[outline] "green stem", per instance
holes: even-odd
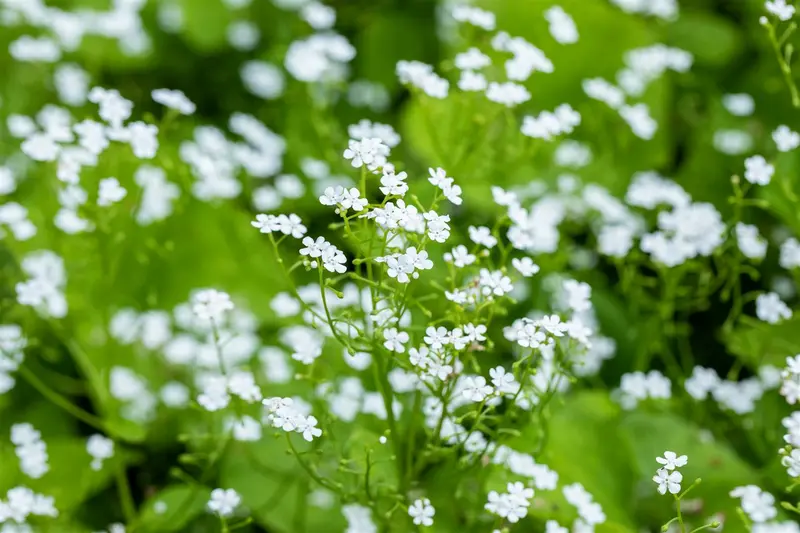
[[[781,52],[781,48],[775,33],[775,28],[771,23],[767,23],[765,26],[767,30],[767,34],[778,62],[781,72],[790,91],[793,108],[800,108],[800,94],[793,79],[791,71],[791,67]]]
[[[17,372],[32,386],[47,399],[76,418],[100,431],[107,432],[103,420],[87,412],[71,403],[71,402],[50,388],[25,366],[21,366]]]
[[[320,485],[339,494],[342,494],[342,487],[323,478],[303,459],[293,444],[289,432],[285,432],[286,440],[292,453],[300,465],[312,479]]]
[[[676,495],[675,497],[677,517],[676,518],[679,524],[680,530],[681,533],[686,533],[686,529],[683,521],[681,509],[681,502],[680,497]]]

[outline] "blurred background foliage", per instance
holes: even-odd
[[[336,173],[349,172],[338,156],[346,144],[346,126],[364,117],[394,125],[404,138],[394,155],[414,177],[425,175],[427,166],[446,167],[464,189],[465,204],[456,211],[457,228],[486,223],[498,213],[488,193],[489,185],[522,186],[535,179],[554,183],[563,170],[553,164],[553,143],[512,166],[500,157],[522,140],[500,126],[521,119],[467,93],[424,104],[411,100],[394,75],[397,60],[416,59],[448,69],[456,46],[437,23],[438,4],[431,0],[329,0],[337,12],[336,28],[358,48],[351,78],[383,83],[392,98],[388,111],[379,113],[353,108],[343,99],[322,108],[309,96],[309,87],[289,78],[285,97],[271,102],[258,99],[244,89],[238,72],[243,61],[256,58],[279,64],[291,40],[311,32],[303,22],[263,0],[233,12],[219,0],[163,0],[149,3],[144,12],[153,48],[144,57],[129,57],[101,38],[90,38],[66,58],[88,69],[95,85],[113,87],[135,102],[137,112],[160,116],[162,112],[149,98],[151,90],[164,87],[183,90],[198,106],[197,114],[171,124],[164,135],[158,161],[184,193],[174,215],[162,223],[143,229],[120,217],[107,221],[116,238],[107,243],[119,264],[111,267],[98,258],[93,237],[64,237],[50,222],[56,206],[52,169],[31,166],[19,157],[17,141],[0,124],[0,156],[28,173],[17,194],[41,232],[32,243],[0,242],[0,322],[19,321],[34,344],[27,358],[32,369],[58,376],[88,411],[101,409],[83,394],[82,372],[67,354],[81,345],[99,369],[99,380],[113,364],[125,364],[160,382],[160,368],[130,349],[106,344],[101,331],[113,311],[122,307],[171,309],[197,287],[217,286],[245,299],[259,319],[259,333],[267,343],[281,325],[268,301],[285,286],[264,239],[248,225],[253,212],[246,199],[209,204],[190,198],[191,175],[177,160],[177,147],[200,124],[224,125],[236,110],[251,113],[288,140],[283,171],[299,174],[302,157],[328,159]],[[741,172],[743,157],[723,155],[713,147],[713,132],[726,127],[747,130],[755,140],[752,152],[775,156],[778,173],[797,186],[798,152],[776,155],[768,135],[779,123],[797,127],[798,119],[759,21],[763,2],[756,0],[684,0],[678,20],[667,22],[626,14],[606,0],[484,0],[481,4],[497,13],[499,28],[537,44],[556,65],[553,75],[535,75],[527,85],[533,96],[527,111],[538,112],[568,101],[584,118],[574,138],[588,144],[595,155],[591,164],[578,172],[582,181],[598,183],[621,196],[634,172],[651,169],[672,177],[699,201],[709,201],[728,216],[731,175]],[[616,271],[610,264],[580,273],[594,287],[594,303],[605,333],[615,338],[619,349],[595,383],[581,385],[549,415],[550,431],[540,457],[567,481],[581,481],[602,505],[610,520],[599,532],[654,531],[670,516],[670,505],[657,496],[651,481],[655,457],[667,449],[691,453],[684,479],[702,477],[700,517],[722,510],[727,517],[726,531],[741,531],[728,490],[753,482],[780,495],[786,480],[775,451],[780,445],[780,420],[787,408],[768,396],[755,414],[742,420],[708,405],[701,409],[680,395],[660,412],[622,412],[601,390],[615,388],[621,374],[634,368],[638,346],[650,339],[660,323],[639,315],[615,289]],[[0,399],[0,435],[7,435],[10,425],[25,419],[43,431],[54,471],[42,481],[23,480],[35,490],[55,495],[64,517],[52,532],[86,531],[120,519],[112,480],[114,468],[92,473],[82,447],[88,428],[65,415],[29,385],[23,384]],[[170,469],[188,449],[176,436],[193,430],[198,414],[161,416],[149,433],[113,419],[129,444],[112,460],[122,463],[142,512],[141,531],[214,531],[218,525],[203,514],[209,491],[170,477]],[[344,521],[339,510],[307,510],[303,502],[311,486],[302,471],[284,455],[283,443],[266,436],[259,444],[236,443],[218,463],[215,485],[239,489],[255,519],[250,531],[343,531]],[[584,96],[580,81],[595,76],[613,80],[627,50],[660,42],[692,52],[696,61],[689,74],[666,74],[650,85],[644,97],[660,127],[653,141],[640,141],[611,111]],[[727,373],[739,358],[749,371],[800,350],[800,319],[777,326],[745,323],[724,340],[716,334],[728,310],[713,300],[708,310],[689,317],[694,362]],[[14,303],[14,283],[20,279],[17,260],[29,250],[49,247],[66,258],[70,315],[57,327],[22,313]],[[5,52],[0,55],[0,114],[33,114],[55,100],[51,66],[16,63]],[[479,512],[482,502],[469,506],[470,488],[450,486],[447,463],[426,473],[428,494],[438,508],[435,531],[456,532],[465,513]],[[549,37],[542,12],[557,3],[575,18],[581,41],[561,47]],[[798,235],[800,219],[795,205],[775,182],[761,193],[777,205],[780,220],[754,219],[765,229],[784,225]],[[325,233],[330,214],[311,197],[284,202],[283,210],[300,214],[313,234]],[[254,52],[234,51],[225,38],[230,22],[246,19],[258,25],[263,38]],[[125,185],[139,163],[121,150],[97,168],[97,176],[116,175]],[[6,437],[0,439],[0,490],[23,481]],[[720,104],[723,93],[751,93],[757,110],[753,117],[733,117]],[[165,2],[177,2],[185,14],[183,29],[173,33],[158,30],[158,10]],[[538,517],[570,517],[564,500],[556,493],[532,513]],[[359,453],[350,443],[366,439],[357,432],[336,443],[344,458]],[[0,51],[28,29],[0,26]],[[106,8],[105,0],[61,0],[50,5]],[[156,499],[182,510],[166,520],[152,509]],[[462,161],[464,130],[483,134]],[[543,439],[530,428],[517,443],[522,450]],[[773,275],[776,258],[769,256],[762,273],[765,287]],[[288,386],[269,395],[300,393]],[[454,494],[463,501],[448,508]],[[377,432],[365,424],[358,432]],[[253,455],[264,468],[253,468]]]

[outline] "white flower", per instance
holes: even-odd
[[[154,101],[163,105],[171,109],[173,109],[184,115],[192,115],[196,110],[196,105],[188,99],[184,93],[179,90],[161,89],[157,89],[152,91],[151,95]]]
[[[571,44],[578,41],[578,32],[576,26],[572,17],[568,14],[559,6],[553,6],[544,12],[544,16],[549,24],[549,30],[554,39],[561,44]]]
[[[241,502],[241,496],[233,489],[225,489],[217,488],[212,491],[210,499],[207,504],[207,508],[212,512],[224,517],[232,516],[236,508]]]
[[[383,331],[383,335],[385,340],[384,346],[387,350],[399,353],[405,353],[405,348],[404,344],[409,341],[409,335],[405,332],[400,332],[395,328],[388,328]]]
[[[333,245],[326,241],[324,237],[318,237],[316,240],[310,237],[305,237],[302,241],[304,248],[300,249],[299,253],[304,256],[308,256],[311,258],[317,258],[321,257],[325,251]]]
[[[662,457],[657,457],[656,460],[659,464],[663,465],[663,468],[667,470],[674,470],[679,467],[682,467],[686,465],[688,460],[686,455],[677,456],[675,452],[669,451],[665,451]]]
[[[385,165],[390,151],[389,147],[381,139],[375,138],[368,138],[360,140],[350,140],[347,148],[343,154],[344,158],[351,161],[351,165],[356,168],[365,166],[370,170],[374,170]]]
[[[782,458],[781,462],[783,466],[787,468],[787,473],[790,477],[794,478],[800,476],[800,449],[793,449],[789,455]]]
[[[607,81],[601,78],[583,79],[582,86],[583,90],[589,97],[604,103],[613,109],[619,109],[625,104],[625,95],[621,89]]]
[[[473,264],[476,260],[476,256],[469,253],[468,249],[463,245],[458,245],[449,252],[444,254],[444,260],[449,263],[452,263],[455,267],[460,268]]]
[[[753,113],[755,105],[752,96],[746,93],[739,93],[737,94],[725,94],[722,100],[724,107],[732,114],[736,116],[749,116]]]
[[[413,502],[408,511],[409,516],[412,518],[415,525],[429,526],[433,526],[433,518],[435,514],[435,510],[428,498],[423,499],[418,499]]]
[[[497,366],[497,367],[490,369],[489,373],[495,388],[499,393],[516,393],[518,386],[512,373],[508,372],[501,366]]]
[[[765,9],[782,21],[788,21],[795,15],[795,7],[788,4],[786,0],[767,0],[765,3]]]
[[[540,267],[529,257],[524,257],[520,259],[518,258],[513,258],[511,262],[513,267],[522,275],[525,277],[531,277],[540,271]]]
[[[457,4],[452,7],[452,18],[459,22],[465,22],[488,31],[493,31],[496,26],[496,18],[494,13],[475,7],[464,4]]]
[[[735,227],[735,233],[738,245],[740,250],[744,256],[755,260],[759,260],[765,257],[767,249],[767,241],[761,237],[756,226],[746,224],[739,222]]]
[[[346,262],[346,257],[343,252],[333,245],[331,245],[323,251],[321,258],[323,267],[330,272],[335,273],[343,273],[347,271]]]
[[[297,432],[302,433],[304,440],[311,442],[316,437],[320,437],[322,434],[322,430],[316,427],[318,422],[314,416],[309,416],[300,420],[300,422],[297,427]]]
[[[668,492],[672,494],[677,494],[681,491],[681,486],[680,484],[683,478],[681,473],[677,471],[670,472],[663,468],[658,470],[656,474],[653,478],[653,480],[658,486],[658,492],[663,495]]]
[[[766,161],[764,157],[759,155],[749,157],[745,161],[745,166],[746,168],[744,178],[751,183],[761,185],[767,185],[770,181],[774,173],[774,167]]]
[[[443,169],[439,167],[435,169],[429,167],[429,177],[428,179],[431,184],[441,189],[442,189],[454,181],[453,178],[448,177],[447,172]]]
[[[570,279],[564,281],[562,286],[564,291],[567,305],[570,309],[576,312],[583,312],[591,309],[591,287],[586,283]]]
[[[348,134],[352,139],[361,140],[368,138],[375,138],[379,139],[385,144],[391,148],[393,148],[399,144],[401,139],[399,135],[392,126],[371,121],[367,119],[362,119],[356,124],[348,126]]]
[[[756,298],[756,315],[761,320],[771,324],[775,324],[781,321],[792,317],[792,311],[780,298],[777,293],[772,292],[761,294]]]
[[[157,126],[139,121],[128,124],[127,130],[129,142],[133,152],[136,157],[144,159],[151,159],[155,157],[159,145],[158,140],[158,130]]]
[[[112,457],[114,452],[114,441],[99,434],[96,434],[89,437],[86,445],[87,453],[92,457],[91,468],[94,470],[100,470],[104,460]]]
[[[455,56],[454,63],[456,67],[461,70],[478,70],[491,65],[491,59],[477,48],[473,47],[464,52],[460,53]]]
[[[426,330],[423,340],[427,344],[434,350],[440,350],[445,345],[449,344],[450,340],[447,329],[443,327],[437,327],[429,326]]]
[[[207,289],[198,292],[192,295],[192,311],[200,318],[206,320],[220,320],[225,312],[232,310],[234,306],[230,299],[230,297],[227,293],[213,289]]]
[[[754,485],[739,486],[730,492],[730,497],[741,498],[741,508],[745,513],[753,522],[760,523],[766,522],[777,516],[777,510],[774,505],[775,499],[773,495]]]
[[[545,330],[552,335],[559,337],[563,336],[567,329],[567,325],[562,321],[558,315],[546,315],[537,321],[537,325]]]
[[[691,376],[685,381],[684,386],[688,394],[697,400],[701,401],[706,399],[709,393],[716,389],[721,380],[715,370],[697,366],[695,366]]]
[[[380,180],[381,186],[379,189],[383,194],[389,196],[389,195],[404,196],[408,190],[408,185],[404,182],[407,178],[407,173],[405,172],[395,173],[393,168],[388,165],[381,170],[383,174]]]
[[[487,227],[482,226],[478,227],[473,226],[469,226],[468,229],[470,239],[475,243],[486,247],[487,248],[493,248],[497,243],[497,239],[491,234],[491,230]]]
[[[286,235],[289,235],[297,239],[301,238],[306,234],[307,229],[298,215],[292,213],[288,215],[280,214],[275,220],[278,231]]]
[[[467,399],[473,402],[482,402],[487,396],[492,394],[494,390],[491,386],[487,385],[486,378],[479,376],[474,378],[471,377],[467,377],[464,382],[464,387],[461,394]]]
[[[792,130],[787,125],[781,125],[772,132],[772,138],[780,152],[787,152],[793,150],[799,146],[800,146],[800,134]]]
[[[240,75],[246,89],[257,97],[269,100],[278,98],[283,94],[285,87],[285,78],[281,69],[270,63],[257,60],[252,60],[244,62],[240,69]]]
[[[491,101],[502,104],[509,108],[514,107],[529,100],[531,96],[527,89],[523,86],[510,81],[505,83],[491,82],[486,91],[486,97]]]
[[[647,105],[643,103],[639,103],[631,106],[623,105],[619,110],[620,115],[631,128],[632,132],[638,137],[644,140],[649,140],[653,138],[657,130],[658,126],[656,122],[650,115],[649,109]]]
[[[469,70],[462,71],[457,85],[462,91],[469,92],[480,92],[485,91],[488,85],[488,82],[486,78],[483,74],[474,72]]]
[[[326,188],[323,195],[319,197],[320,204],[328,206],[337,206],[336,213],[343,213],[350,209],[356,212],[362,212],[366,207],[369,201],[365,198],[360,198],[360,191],[356,188],[345,188],[340,186]]]
[[[116,178],[111,177],[103,179],[99,182],[99,187],[97,204],[100,206],[105,207],[112,205],[122,200],[127,194],[127,190],[121,186],[119,182]]]

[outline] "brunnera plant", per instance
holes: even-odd
[[[681,48],[657,44],[628,51],[614,82],[591,76],[580,84],[588,101],[534,111],[536,77],[553,74],[557,67],[537,45],[501,30],[494,12],[471,5],[443,3],[442,28],[455,55],[438,67],[409,59],[397,62],[396,77],[411,93],[412,141],[429,166],[401,156],[401,137],[392,126],[364,119],[346,128],[335,117],[338,100],[377,112],[388,106],[384,87],[346,76],[357,49],[333,29],[337,12],[318,2],[274,0],[284,20],[305,25],[281,50],[282,67],[263,60],[246,61],[239,72],[247,92],[266,101],[299,95],[314,108],[308,119],[317,143],[271,130],[255,113],[233,112],[225,129],[194,121],[198,106],[180,90],[154,89],[151,100],[165,108],[160,119],[147,112],[134,121],[134,104],[117,89],[98,86],[89,67],[63,61],[87,35],[114,39],[125,54],[136,56],[152,45],[144,26],[144,1],[118,1],[107,11],[67,10],[8,0],[1,4],[7,24],[38,29],[50,37],[19,36],[8,47],[15,61],[50,68],[59,100],[29,114],[10,106],[3,116],[16,153],[0,169],[0,194],[19,196],[0,205],[5,277],[0,336],[0,404],[9,436],[0,448],[0,531],[312,531],[602,531],[657,527],[683,533],[724,528],[768,532],[797,531],[800,423],[788,409],[800,396],[800,347],[791,306],[800,253],[791,216],[798,200],[782,161],[800,146],[800,135],[785,125],[772,130],[770,147],[743,160],[741,176],[731,177],[727,209],[694,198],[678,182],[641,168],[620,191],[578,177],[594,159],[625,155],[627,146],[604,143],[604,126],[621,138],[647,143],[661,127],[643,96],[666,73],[690,73],[695,57]],[[698,364],[692,316],[720,302],[726,311],[715,332],[735,360],[721,372]],[[796,107],[791,69],[794,5],[773,0],[761,20]],[[188,231],[210,231],[215,224],[225,228],[217,238],[197,236],[203,260],[179,263],[194,290],[162,288],[158,268],[177,260]],[[578,26],[564,8],[553,6],[543,12],[550,34],[560,46],[579,42]],[[669,20],[679,16],[676,2],[611,2],[627,12]],[[717,151],[734,155],[751,153],[752,134],[728,129],[713,137]],[[226,38],[237,51],[253,50],[260,37],[258,27],[244,20],[229,25]],[[540,163],[549,150],[560,172],[556,180],[504,180]],[[167,3],[156,13],[163,32],[180,31],[182,11]],[[215,247],[230,241],[236,268],[226,287]],[[722,104],[735,117],[753,113],[750,95],[730,94]],[[590,116],[599,134],[591,143],[567,140]],[[776,242],[782,274],[758,286]],[[738,456],[744,446],[757,465],[780,464],[779,477],[760,473]],[[268,270],[263,283],[240,284],[250,273],[244,266]],[[144,292],[120,290],[128,277],[148,287]],[[33,397],[42,410],[17,410]],[[776,219],[789,227],[765,237]],[[248,2],[229,1],[230,10],[248,9]],[[132,470],[150,478],[145,491]],[[248,261],[255,250],[264,251],[264,260]],[[620,362],[620,343],[632,345]]]

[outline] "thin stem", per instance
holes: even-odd
[[[683,521],[681,509],[681,502],[680,497],[676,495],[675,497],[677,517],[676,518],[679,524],[680,530],[681,533],[686,533],[686,529]]]
[[[115,469],[115,481],[120,497],[123,514],[127,523],[130,523],[134,521],[136,516],[136,507],[127,478],[125,467],[123,462],[119,462],[118,466]]]
[[[295,457],[300,465],[313,480],[322,486],[339,494],[343,493],[342,492],[341,486],[333,483],[319,476],[316,472],[302,457],[296,449],[291,440],[290,433],[285,433],[286,439],[292,453]]]
[[[50,388],[25,366],[20,366],[18,372],[24,379],[47,399],[76,418],[100,431],[107,432],[103,420],[87,412],[73,404],[68,400],[58,393]]]
[[[781,51],[781,46],[775,34],[775,28],[770,22],[764,25],[767,30],[768,37],[776,57],[782,74],[790,91],[793,108],[800,108],[800,94],[793,79],[791,71],[791,67],[784,56]]]

